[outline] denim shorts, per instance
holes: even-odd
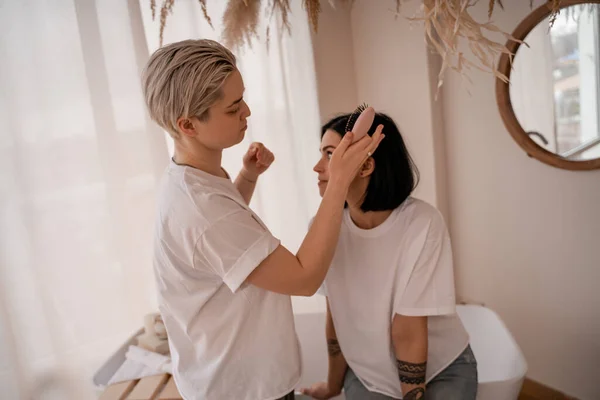
[[[477,369],[477,362],[469,345],[461,355],[427,384],[425,395],[425,400],[476,400],[478,382]],[[394,398],[378,393],[368,391],[368,390],[356,376],[351,369],[348,369],[344,382],[344,392],[346,400],[393,400]]]

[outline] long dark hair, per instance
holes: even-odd
[[[385,114],[377,112],[374,121],[368,133],[371,137],[379,124],[383,125],[384,138],[372,156],[375,162],[375,168],[370,179],[361,208],[363,212],[393,210],[399,206],[407,199],[417,186],[419,181],[419,171],[408,151],[400,132],[393,120]],[[321,133],[321,139],[327,130],[333,130],[343,137],[346,133],[347,123],[352,114],[345,114],[334,118],[322,126]]]

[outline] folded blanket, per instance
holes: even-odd
[[[133,345],[128,348],[125,361],[109,381],[109,385],[125,381],[140,379],[147,376],[159,375],[165,373],[172,373],[171,357],[149,351]]]

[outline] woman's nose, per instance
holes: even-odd
[[[323,166],[323,159],[321,158],[315,165],[312,170],[318,173],[319,173],[324,171]]]
[[[249,107],[245,101],[243,101],[243,105],[245,108],[244,112],[242,114],[243,118],[247,118],[251,115],[251,111]]]

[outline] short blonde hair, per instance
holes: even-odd
[[[145,102],[151,118],[175,138],[179,138],[179,131],[177,127],[177,120],[182,117],[196,117],[202,120],[207,120],[209,108],[224,95],[221,89],[225,80],[236,68],[236,59],[232,52],[214,40],[201,39],[203,40],[186,40],[170,44],[160,48],[152,54],[142,74],[142,85]]]

